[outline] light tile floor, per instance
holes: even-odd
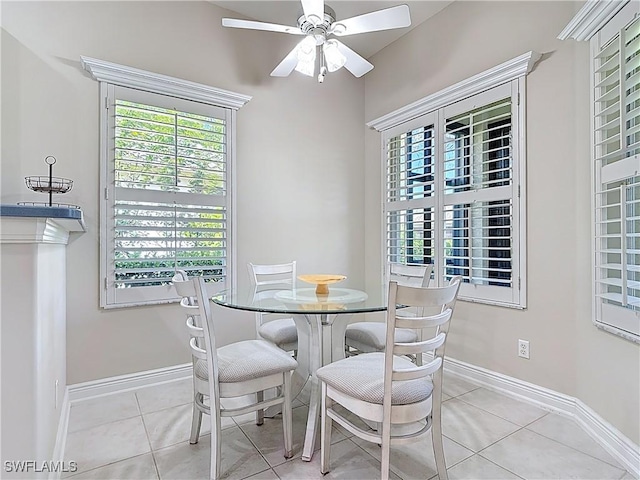
[[[475,385],[445,373],[443,404],[443,426],[445,454],[450,479],[634,479],[615,459],[593,440],[572,420]],[[70,476],[71,480],[91,479],[184,480],[209,478],[210,420],[205,414],[201,440],[197,445],[189,445],[192,381],[187,379],[75,403],[71,407],[65,460],[77,462],[78,471]],[[356,438],[340,428],[334,428],[331,455],[332,471],[323,477],[320,473],[318,452],[311,462],[302,462],[300,458],[307,411],[308,393],[306,388],[294,402],[293,416],[295,457],[286,461],[283,456],[281,419],[267,419],[262,427],[255,426],[253,414],[223,419],[222,470],[224,478],[262,480],[339,478],[351,480],[375,479],[380,477],[379,447]],[[392,479],[426,479],[437,478],[430,437],[428,433],[411,445],[392,447],[391,461]]]

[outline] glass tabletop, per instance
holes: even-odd
[[[334,286],[330,286],[328,294],[322,295],[316,294],[315,287],[310,287],[306,284],[292,286],[288,285],[284,286],[273,286],[257,289],[253,286],[240,286],[235,289],[224,290],[212,297],[212,301],[216,304],[231,308],[250,311],[273,313],[320,314],[339,314],[373,312],[386,310],[387,292],[382,285],[372,288],[360,289]]]

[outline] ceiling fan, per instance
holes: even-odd
[[[256,21],[226,18],[222,18],[222,25],[226,27],[271,31],[305,36],[271,73],[271,76],[280,77],[288,76],[294,69],[306,75],[314,77],[317,63],[319,64],[318,82],[322,83],[327,72],[334,72],[343,66],[355,76],[360,77],[372,70],[374,66],[361,56],[338,40],[329,36],[343,36],[406,27],[412,25],[408,5],[401,5],[372,12],[337,21],[335,12],[321,0],[301,0],[303,13],[298,18],[297,27]]]

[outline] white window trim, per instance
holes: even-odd
[[[246,104],[253,97],[221,89],[202,84],[117,64],[88,57],[81,56],[81,64],[92,76],[97,81],[128,87],[136,88],[152,92],[186,99],[237,110]]]
[[[235,209],[236,201],[235,174],[236,116],[237,110],[246,104],[253,97],[202,84],[92,58],[81,56],[81,64],[100,85],[100,100],[106,101],[109,84],[139,89],[159,94],[181,98],[230,109],[230,131],[229,148],[227,154],[227,185],[229,186],[228,205],[230,213],[228,226],[230,239],[227,256],[230,265],[228,272],[228,285],[234,289],[237,283],[236,266],[236,216]],[[100,195],[104,195],[107,190],[107,174],[103,171],[108,162],[108,114],[106,108],[100,108],[100,138],[99,142],[101,171],[100,178]],[[140,305],[149,305],[145,302],[135,302],[124,304],[107,304],[107,291],[103,283],[107,277],[106,259],[101,251],[100,274],[100,304],[103,309],[118,308]],[[104,233],[108,227],[107,222],[106,202],[101,201],[100,216],[100,241],[104,242]]]
[[[518,214],[519,253],[517,270],[520,274],[515,280],[520,288],[518,303],[513,303],[467,297],[460,300],[523,310],[527,307],[526,242],[527,237],[526,224],[526,144],[525,140],[526,124],[526,114],[525,76],[530,73],[542,55],[533,51],[526,53],[428,96],[367,123],[368,127],[383,132],[457,102],[503,84],[516,80],[518,84],[518,98],[512,100],[517,102],[518,115],[517,130],[513,132],[518,139],[518,177],[513,180],[518,182],[520,199]],[[381,135],[381,155],[384,160],[385,143],[384,135]],[[382,255],[383,265],[388,261],[383,248]],[[385,179],[382,175],[382,192],[386,191]],[[383,199],[383,213],[382,224],[385,225],[386,220],[384,214],[385,208]]]
[[[556,38],[563,40],[571,38],[577,41],[591,41],[596,35],[604,35],[606,39],[613,34],[613,30],[619,30],[622,26],[621,16],[615,17],[621,10],[633,8],[633,3],[628,0],[592,0],[587,2]],[[596,205],[595,200],[596,176],[594,138],[594,89],[593,58],[593,43],[590,49],[589,67],[590,75],[590,134],[591,152],[590,157],[591,169],[591,252],[595,256],[596,248],[595,239],[596,235],[595,222],[595,215]],[[591,267],[592,305],[592,311],[591,318],[593,325],[602,330],[640,344],[640,336],[632,334],[614,326],[598,321],[597,316],[596,277],[596,261]]]
[[[557,38],[561,40],[565,40],[569,38],[579,41],[589,40],[594,35],[600,31],[608,21],[616,15],[630,0],[592,0],[586,2],[581,9],[560,33]]]
[[[444,89],[369,122],[365,125],[378,131],[383,131],[435,110],[499,85],[524,76],[530,72],[542,55],[533,51],[526,53]]]

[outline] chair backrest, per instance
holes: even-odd
[[[183,270],[177,270],[172,279],[172,282],[179,296],[183,298],[190,298],[191,305],[195,305],[195,297],[188,297],[187,293],[192,292],[192,288],[184,283],[189,280],[188,274]]]
[[[443,364],[445,342],[458,293],[462,277],[456,276],[450,280],[449,285],[442,287],[416,287],[401,285],[394,281],[389,282],[389,292],[387,316],[387,336],[385,352],[385,396],[388,389],[390,395],[392,381],[417,379],[431,375],[441,369]],[[417,366],[409,370],[393,370],[393,355],[421,355],[426,352],[433,352],[433,359],[425,365]],[[421,338],[417,341],[409,343],[395,343],[395,328],[423,329],[435,327],[433,335],[427,339]],[[397,310],[398,305],[414,307],[419,311],[427,310],[436,313],[427,315],[407,317],[397,313],[403,310]]]
[[[263,287],[271,285],[277,285],[281,286],[286,285],[295,285],[296,273],[296,261],[283,264],[261,265],[250,263],[248,265],[249,274],[252,284],[257,287]]]
[[[206,362],[211,391],[214,398],[211,399],[212,408],[219,408],[218,362],[216,352],[216,345],[213,324],[213,320],[211,307],[203,277],[195,277],[191,279],[185,280],[186,275],[174,275],[173,284],[182,299],[180,305],[186,316],[186,321],[190,336],[190,345],[192,356]]]
[[[419,265],[407,265],[395,263],[389,264],[388,281],[396,281],[399,285],[423,287],[427,287],[430,281],[433,268],[433,264]]]
[[[188,283],[189,279],[188,274],[183,270],[177,270],[172,279],[172,283],[178,294],[189,306],[193,306],[197,305],[194,293],[193,287]],[[187,316],[186,325],[191,339],[195,339],[196,345],[201,348],[205,348],[204,341],[204,336],[199,315],[192,315],[188,317]],[[197,357],[192,355],[192,359],[194,367],[197,361]]]
[[[258,264],[248,263],[249,276],[253,286],[255,299],[267,299],[273,296],[279,290],[295,287],[296,275],[296,261],[291,262],[283,264],[257,265]],[[256,312],[256,329],[258,330],[263,323],[269,319],[274,319],[282,317],[283,315],[260,312]]]

